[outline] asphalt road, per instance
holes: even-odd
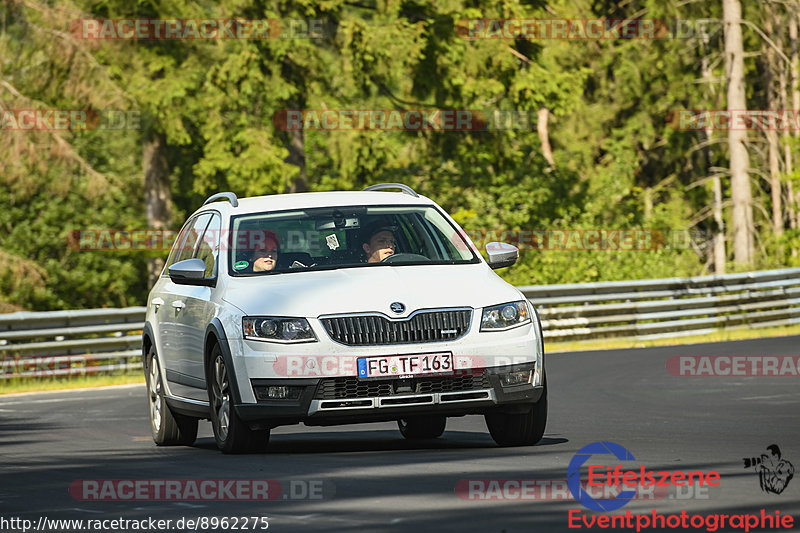
[[[800,337],[779,338],[688,346],[548,355],[547,363],[550,413],[544,440],[535,447],[497,448],[479,416],[450,419],[443,438],[423,443],[406,442],[392,423],[319,428],[296,426],[274,429],[267,454],[228,457],[216,451],[208,422],[201,422],[200,436],[193,447],[158,448],[151,441],[144,386],[0,397],[0,531],[21,531],[15,518],[38,524],[40,519],[171,519],[173,531],[178,520],[206,517],[268,517],[269,531],[567,531],[570,510],[595,516],[564,491],[564,481],[571,458],[581,448],[595,441],[610,441],[622,445],[637,458],[623,466],[651,470],[720,472],[720,486],[693,489],[666,488],[656,499],[636,499],[615,513],[723,513],[791,513],[800,522],[800,471],[779,495],[762,491],[755,469],[744,469],[743,457],[759,457],[770,444],[779,444],[784,458],[800,468],[800,385],[799,377],[677,377],[665,370],[668,357],[679,355],[799,355]],[[219,501],[93,501],[80,498],[114,490],[131,495],[107,480],[262,480],[273,480],[267,489],[272,501]],[[254,530],[252,521],[230,519],[227,529]],[[524,494],[512,483],[494,484],[484,480],[527,480]],[[609,456],[595,456],[596,462],[612,466],[620,463]],[[216,529],[210,521],[197,527],[199,531]],[[472,499],[488,494],[501,497],[488,501]],[[44,521],[40,530],[58,531]],[[255,487],[241,482],[234,487]]]

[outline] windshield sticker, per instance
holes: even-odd
[[[249,262],[247,261],[238,261],[233,265],[234,270],[241,270],[249,266]]]
[[[335,234],[331,234],[326,237],[326,242],[328,247],[332,250],[334,250],[338,249],[340,245],[336,235]]]

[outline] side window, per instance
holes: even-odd
[[[216,274],[216,266],[219,253],[221,225],[221,219],[218,214],[214,214],[200,242],[196,257],[202,259],[206,265],[205,274],[206,279]]]
[[[199,238],[203,233],[209,221],[211,214],[205,213],[196,217],[188,222],[181,231],[170,254],[165,271],[173,264],[186,259],[193,258],[195,247]]]

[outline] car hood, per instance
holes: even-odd
[[[450,307],[483,307],[520,299],[518,290],[500,278],[485,263],[464,265],[420,265],[365,267],[311,272],[296,272],[260,277],[229,278],[223,299],[250,315],[314,317],[328,314],[370,312],[380,312],[392,317],[403,317],[418,309]],[[399,314],[391,312],[389,307],[392,302],[403,302],[406,310]]]

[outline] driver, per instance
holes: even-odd
[[[385,221],[377,221],[368,226],[362,237],[362,247],[368,263],[375,263],[380,262],[395,253],[396,247],[396,243],[394,233],[396,227]]]

